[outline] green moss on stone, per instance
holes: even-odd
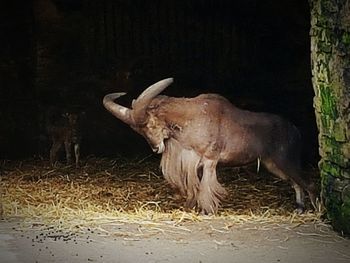
[[[330,116],[322,114],[321,115],[320,117],[321,119],[320,125],[321,124],[320,130],[321,128],[321,133],[329,137],[331,137],[334,124],[334,122],[332,118],[330,118]]]
[[[342,35],[342,36],[341,40],[343,44],[347,47],[350,47],[350,33],[348,32],[344,32]]]
[[[338,114],[336,108],[336,101],[331,91],[333,89],[332,88],[326,85],[320,85],[319,87],[320,93],[321,105],[321,109],[324,114],[329,115],[335,119],[337,118]]]
[[[334,228],[338,231],[342,232],[346,235],[350,235],[350,198],[346,200],[338,207],[340,208],[334,210],[332,216],[331,214],[331,219],[333,223]]]
[[[339,189],[334,186],[338,185],[334,182],[339,180],[332,176],[327,172],[325,171],[330,164],[326,162],[322,161],[321,179],[324,200],[327,211],[327,218],[332,221],[332,225],[336,230],[345,234],[346,235],[350,235],[350,186],[348,185],[343,186]]]
[[[325,173],[328,175],[332,175],[334,177],[340,177],[341,175],[341,171],[339,167],[331,163],[324,160],[322,160],[319,164],[320,169]]]
[[[342,146],[342,150],[341,148],[342,155],[345,156],[343,157],[349,160],[350,158],[350,142],[346,142],[348,143],[344,143]]]
[[[325,52],[326,53],[330,53],[332,50],[332,46],[329,42],[323,41],[318,43],[318,47],[319,51]]]
[[[345,158],[342,152],[342,150],[341,146],[337,147],[325,149],[329,151],[330,152],[325,152],[325,150],[323,148],[322,150],[325,154],[322,156],[325,160],[329,162],[333,165],[338,167],[342,167],[341,169],[350,165],[349,160],[350,159]]]
[[[335,1],[327,0],[321,0],[320,3],[320,7],[321,15],[328,17],[330,17],[329,13],[334,13],[338,11],[338,7]]]
[[[324,53],[321,53],[323,54],[318,56],[318,60],[320,61],[318,66],[317,67],[317,77],[320,82],[321,82],[319,85],[320,87],[326,85],[323,83],[327,83],[329,82],[329,78],[330,74],[327,61],[325,61],[329,59],[325,59]],[[320,93],[319,97],[321,95]]]
[[[333,130],[333,134],[336,141],[341,142],[345,142],[347,141],[346,134],[346,127],[344,123],[338,120],[335,122],[334,123]]]

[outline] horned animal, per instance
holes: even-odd
[[[69,111],[62,114],[59,114],[56,112],[47,117],[46,123],[46,127],[47,131],[52,143],[50,150],[50,162],[53,166],[58,160],[58,155],[61,148],[64,145],[66,159],[67,165],[72,164],[72,147],[74,149],[75,164],[77,168],[79,166],[80,158],[81,131],[81,117],[79,112],[71,112]]]
[[[279,116],[268,113],[258,113],[240,109],[233,105],[225,98],[217,94],[204,94],[191,98],[170,97],[159,94],[174,81],[171,77],[160,81],[147,88],[132,104],[131,109],[118,104],[114,100],[126,94],[124,92],[108,94],[103,99],[104,107],[116,117],[127,124],[146,139],[154,152],[162,154],[161,167],[165,179],[186,198],[185,207],[199,209],[203,214],[216,213],[226,194],[226,190],[218,182],[216,169],[218,165],[241,166],[259,161],[274,175],[290,182],[295,191],[297,208],[300,212],[304,210],[304,190],[308,193],[312,203],[315,207],[315,191],[313,181],[306,175],[302,175],[300,161],[301,136],[298,130],[293,124]]]

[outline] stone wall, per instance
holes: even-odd
[[[346,234],[350,234],[350,0],[311,0],[311,29],[310,33],[311,37],[311,47],[312,65],[313,85],[315,94],[314,101],[314,105],[319,133],[319,150],[321,158],[319,165],[321,174],[322,194],[328,217],[336,229]]]

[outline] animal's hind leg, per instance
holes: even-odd
[[[303,212],[305,207],[304,204],[305,194],[303,189],[299,185],[292,181],[292,185],[295,191],[296,197],[297,210],[300,214],[301,213]]]
[[[303,212],[305,207],[304,202],[304,191],[302,187],[288,176],[285,172],[276,165],[276,163],[271,160],[265,160],[263,162],[266,168],[272,173],[278,177],[284,180],[290,180],[294,189],[296,196],[297,211],[299,212]]]
[[[309,196],[310,200],[310,201],[312,205],[316,211],[320,211],[320,204],[316,194],[316,187],[314,183],[312,182],[308,184],[306,190]]]

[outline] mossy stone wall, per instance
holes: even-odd
[[[311,54],[312,64],[313,86],[315,94],[314,101],[314,105],[319,133],[319,151],[321,158],[319,165],[321,176],[322,195],[327,211],[327,216],[332,222],[335,229],[349,235],[350,233],[350,0],[310,0],[311,10]]]

